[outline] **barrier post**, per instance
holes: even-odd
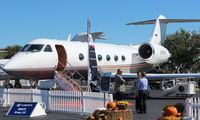
[[[105,92],[103,92],[104,94],[104,109],[106,106],[106,97]]]
[[[83,91],[81,91],[81,102],[82,112],[82,116],[84,113],[84,106],[83,95]]]
[[[186,101],[186,115],[187,117],[191,116],[191,111],[192,113],[191,108],[191,98],[187,98]]]
[[[198,113],[197,112],[198,116],[198,120],[200,120],[200,98],[197,98],[198,105],[197,106],[197,111]]]

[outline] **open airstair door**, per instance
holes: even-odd
[[[77,82],[70,78],[71,77],[67,75],[65,70],[67,62],[67,55],[65,50],[63,46],[61,45],[55,45],[57,51],[58,57],[58,62],[56,70],[54,75],[54,79],[56,82],[60,87],[61,88],[64,90],[69,91],[80,91],[81,89],[80,85]]]
[[[65,50],[63,46],[61,45],[55,45],[57,51],[58,57],[58,62],[56,70],[59,71],[65,70],[63,69],[65,68],[67,61],[67,55]]]

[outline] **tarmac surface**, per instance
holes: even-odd
[[[179,102],[184,103],[185,103],[185,99],[181,98],[183,99],[148,99],[147,102],[147,113],[145,114],[137,114],[135,111],[134,100],[132,99],[127,100],[131,103],[132,103],[132,106],[129,106],[130,110],[131,108],[133,112],[133,120],[155,120],[161,115],[163,107],[170,104],[175,104]],[[45,116],[35,117],[31,118],[23,117],[10,117],[6,116],[6,114],[9,108],[1,107],[0,108],[0,120],[86,120],[86,115],[76,114],[60,112],[47,112],[47,115]]]

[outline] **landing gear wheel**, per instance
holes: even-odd
[[[23,86],[19,83],[15,83],[14,86],[16,88],[21,88]]]
[[[10,89],[8,88],[13,88],[13,86],[10,82],[9,84],[5,85],[5,88]]]

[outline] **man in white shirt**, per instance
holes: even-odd
[[[138,89],[139,103],[139,107],[140,105],[139,109],[140,109],[139,113],[141,114],[146,113],[147,106],[146,105],[146,101],[148,94],[148,80],[145,78],[146,74],[147,73],[143,72],[141,73],[141,77],[138,82]]]

